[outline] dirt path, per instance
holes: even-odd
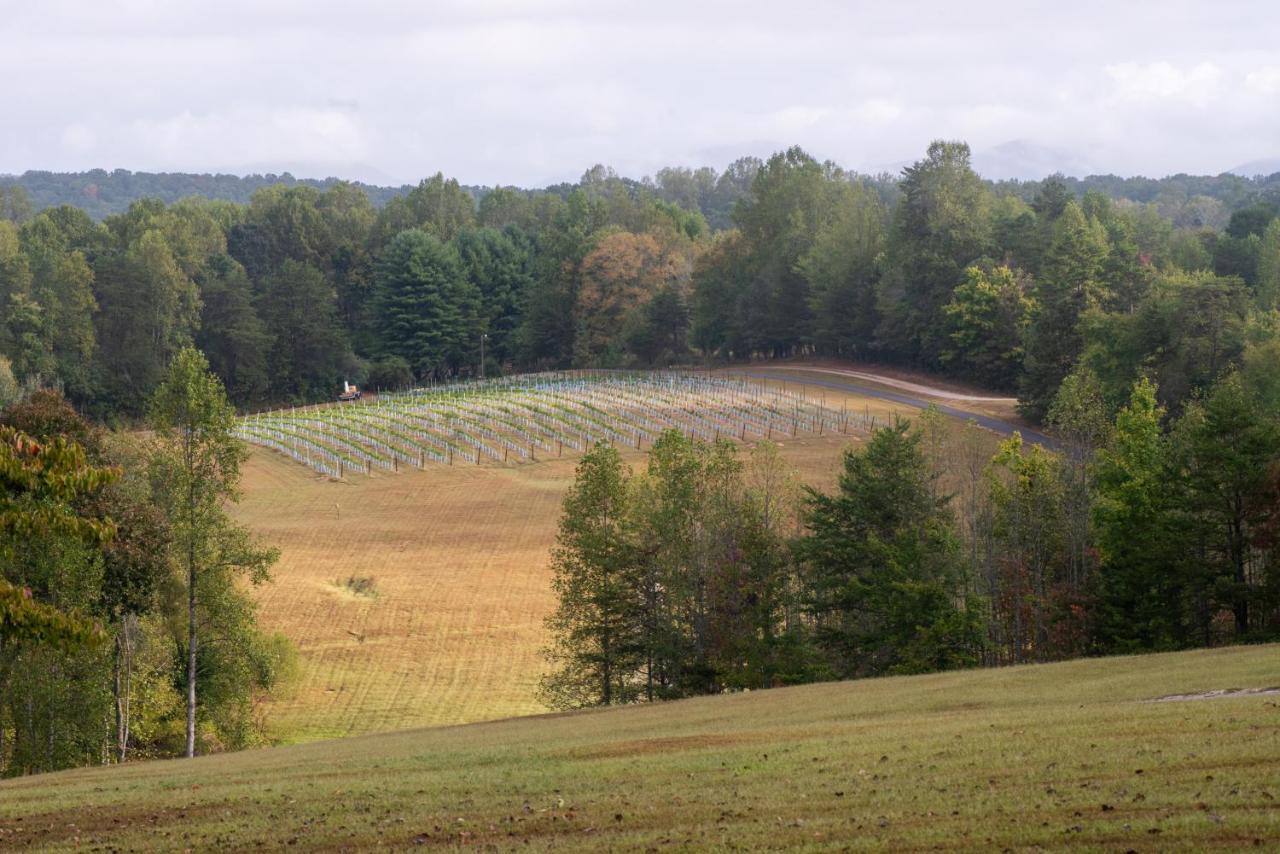
[[[958,401],[980,403],[998,403],[1009,404],[1016,403],[1017,397],[984,396],[961,393],[938,387],[925,385],[871,372],[814,367],[792,366],[777,366],[768,370],[803,371],[809,373],[820,373],[860,379],[922,395]]]
[[[1050,450],[1057,450],[1060,446],[1055,439],[1037,430],[993,416],[969,411],[938,402],[938,400],[950,400],[959,403],[992,402],[1010,403],[1010,398],[987,397],[953,392],[892,377],[867,372],[796,366],[757,366],[742,374],[747,377],[770,380],[786,379],[791,382],[843,391],[923,409],[931,405],[947,416],[974,423],[1003,436],[1010,436],[1017,431],[1026,443],[1040,446]],[[856,383],[856,379],[901,389],[901,392]],[[832,379],[820,379],[806,375],[816,373],[834,375]],[[789,372],[802,373],[798,377]]]

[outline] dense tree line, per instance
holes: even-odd
[[[642,473],[632,473],[614,448],[601,444],[583,459],[565,505],[552,563],[559,606],[549,621],[551,674],[543,682],[544,699],[560,708],[628,703],[813,681],[1280,639],[1280,411],[1271,370],[1244,370],[1225,376],[1170,419],[1151,380],[1139,380],[1112,419],[1096,376],[1080,372],[1066,382],[1049,409],[1065,445],[1060,454],[1024,445],[1017,434],[990,453],[992,439],[975,426],[948,426],[936,411],[877,430],[865,444],[846,451],[834,493],[798,488],[771,443],[757,445],[744,465],[732,443],[708,444],[670,432],[655,443]]]
[[[66,205],[82,208],[95,220],[126,212],[130,205],[143,199],[157,199],[169,204],[194,196],[246,205],[257,190],[273,185],[306,186],[322,191],[339,182],[337,178],[317,179],[297,178],[289,173],[239,176],[230,174],[166,173],[136,172],[124,169],[95,169],[76,173],[59,173],[33,169],[17,176],[0,176],[0,207],[8,192],[27,214]],[[397,195],[409,191],[409,187],[378,186],[356,182],[358,186],[379,208]]]
[[[180,351],[161,379],[149,408],[149,434],[110,433],[83,420],[58,392],[42,390],[0,411],[0,775],[8,776],[145,756],[187,755],[254,744],[264,737],[257,705],[266,692],[286,680],[294,658],[288,641],[258,631],[252,602],[238,579],[263,582],[276,553],[257,546],[247,532],[229,520],[223,505],[234,495],[244,449],[229,433],[232,414],[221,386],[197,351]]]
[[[0,209],[0,353],[9,360],[0,387],[58,386],[75,403],[97,416],[137,418],[172,354],[189,343],[200,347],[240,408],[326,399],[344,379],[384,388],[478,373],[483,340],[488,373],[563,366],[651,366],[694,361],[822,354],[907,364],[1019,393],[1026,415],[1041,421],[1064,379],[1080,367],[1097,375],[1113,413],[1139,376],[1155,382],[1162,405],[1172,414],[1271,339],[1280,291],[1280,191],[1265,179],[1172,177],[1161,182],[1051,179],[1028,183],[984,181],[970,169],[967,145],[938,141],[897,180],[852,174],[794,148],[762,161],[744,158],[724,171],[669,169],[637,182],[595,166],[579,182],[536,191],[467,188],[438,174],[375,206],[366,188],[342,182],[262,185],[245,204],[191,197],[168,204],[146,198],[98,223],[75,206],[35,210],[18,189],[7,188]]]

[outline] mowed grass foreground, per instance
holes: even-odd
[[[293,689],[269,701],[262,710],[273,738],[300,741],[442,724],[463,723],[545,711],[535,689],[546,664],[539,652],[547,640],[543,620],[555,605],[548,563],[564,494],[573,478],[576,454],[511,464],[403,466],[397,474],[374,467],[372,476],[348,473],[345,481],[334,481],[274,451],[256,447],[245,469],[243,501],[232,511],[266,543],[282,549],[272,582],[255,590],[263,628],[284,633],[300,650],[301,679]],[[834,484],[842,449],[861,440],[852,433],[777,437],[783,456],[805,482],[826,489]],[[909,410],[854,396],[830,393],[823,396],[826,406],[884,419]],[[644,452],[627,449],[627,462],[642,468]],[[369,579],[369,588],[347,586],[348,579]]]
[[[1150,702],[1163,695],[1280,684],[1280,647],[1274,645],[838,683],[363,737],[203,758],[71,771],[0,783],[0,847],[342,850],[420,845],[581,850],[673,848],[960,849],[1087,848],[1148,851],[1254,846],[1276,850],[1280,839],[1280,696],[1259,695],[1194,701]]]

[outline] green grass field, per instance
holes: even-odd
[[[1280,847],[1280,694],[1150,703],[1165,695],[1280,686],[1280,646],[1273,645],[808,686],[663,704],[375,735],[204,758],[72,771],[0,783],[0,848],[175,849],[297,848],[328,850],[423,845],[593,849],[794,847],[816,849],[1016,849],[1076,847],[1106,850],[1163,851],[1245,846]]]

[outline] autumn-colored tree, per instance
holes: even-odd
[[[654,235],[618,231],[604,236],[583,260],[576,307],[578,333],[576,337],[577,361],[582,364],[596,364],[616,359],[621,347],[621,336],[634,313],[667,287],[683,288],[693,270],[689,254]]]

